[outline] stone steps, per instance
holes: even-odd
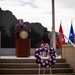
[[[39,75],[37,74],[0,74],[1,75]],[[53,75],[75,75],[75,73],[65,73],[63,74],[50,74]],[[49,74],[39,74],[42,75],[51,75]]]
[[[0,68],[12,68],[10,67],[15,68],[17,67],[18,68],[38,68],[38,65],[35,63],[0,63]],[[53,68],[69,68],[69,64],[65,63],[56,63],[56,64],[51,67]]]
[[[37,60],[33,59],[25,58],[9,59],[8,58],[6,59],[0,59],[0,75],[38,75],[39,69],[38,65],[34,62]],[[56,64],[52,66],[51,70],[52,68],[52,75],[75,75],[73,72],[73,69],[70,68],[69,64],[67,64],[65,59],[56,59]],[[45,75],[49,75],[50,73],[50,68],[45,68]],[[42,75],[43,75],[44,68],[41,68],[41,72],[40,70],[41,74]],[[46,60],[48,59],[43,59]]]
[[[14,74],[12,73],[16,74],[20,73],[18,74],[37,74],[38,72],[38,68],[33,68],[35,69],[29,68],[8,68],[10,69],[6,68],[1,68],[0,70],[0,74]],[[73,69],[69,68],[52,68],[52,72],[53,74],[64,73],[73,73]],[[50,72],[50,69],[46,69],[45,72],[47,74],[51,73]],[[41,70],[41,75],[43,72],[43,67]]]
[[[35,63],[36,62],[35,58],[33,59],[31,59],[27,58],[29,59],[23,58],[18,58],[16,59],[12,58],[14,59],[10,59],[6,58],[8,59],[0,59],[0,63]],[[56,63],[65,63],[67,61],[64,59],[56,59]],[[48,59],[44,59],[42,60],[46,60]]]

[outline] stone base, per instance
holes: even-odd
[[[16,56],[15,52],[15,48],[0,48],[0,56]],[[35,48],[31,48],[30,51],[30,55],[34,55]]]

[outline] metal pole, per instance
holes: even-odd
[[[54,0],[52,0],[52,31],[53,43],[53,47],[56,51],[56,43],[55,30],[55,17],[54,4]]]
[[[52,71],[50,66],[50,75],[52,75]]]
[[[39,71],[38,75],[40,75],[40,64],[39,67]]]

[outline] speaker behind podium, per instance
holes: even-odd
[[[18,28],[20,29],[16,29],[16,35],[15,33],[16,37],[16,56],[19,57],[29,57],[30,55],[31,41],[30,37],[31,29],[27,28],[29,29],[22,28]]]

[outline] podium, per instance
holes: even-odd
[[[16,56],[19,57],[26,57],[30,56],[30,53],[31,41],[30,37],[31,29],[27,28],[29,29],[22,28],[18,28],[17,30],[16,28],[15,38],[16,36]]]

